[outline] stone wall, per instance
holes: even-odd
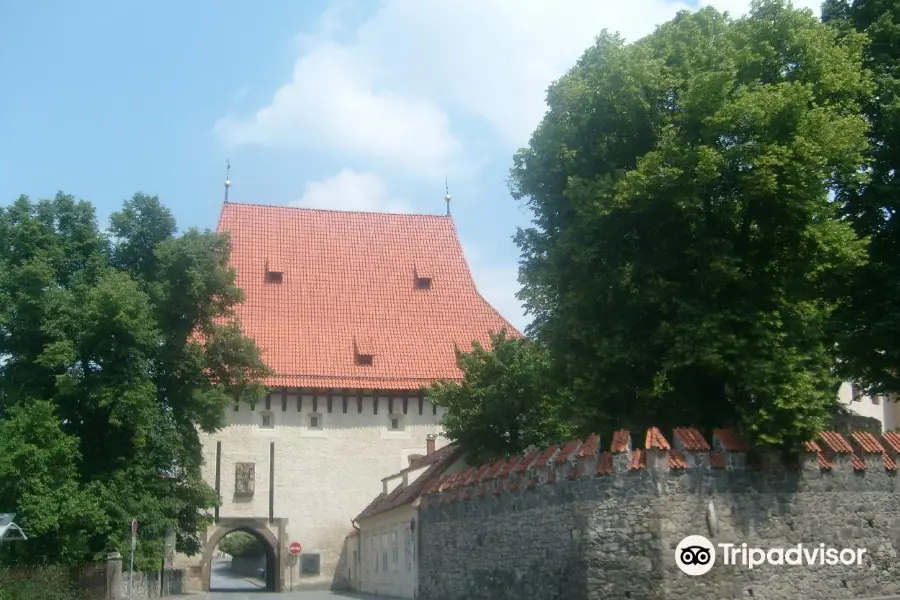
[[[634,600],[714,600],[755,597],[771,600],[862,598],[900,593],[900,496],[896,476],[900,437],[889,433],[879,439],[867,432],[854,432],[849,441],[833,431],[808,444],[797,465],[767,457],[750,461],[733,431],[717,430],[711,448],[697,430],[679,429],[672,434],[674,448],[658,430],[649,430],[642,448],[632,449],[630,434],[617,431],[606,452],[600,453],[598,436],[444,477],[427,489],[420,510],[419,597],[428,600],[599,600],[628,598]],[[677,567],[674,549],[686,535],[705,535],[713,544],[736,543],[765,549],[796,546],[866,549],[862,565],[759,566],[752,569],[723,564],[721,549],[710,572],[692,578]]]
[[[182,582],[183,574],[181,570],[167,570],[152,572],[134,572],[133,593],[129,596],[130,586],[130,578],[128,573],[124,574],[122,585],[122,594],[120,598],[132,600],[147,600],[180,594],[184,593]]]

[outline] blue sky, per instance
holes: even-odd
[[[546,0],[401,0],[346,2],[271,0],[259,3],[218,0],[127,2],[119,0],[0,2],[0,82],[0,202],[7,204],[23,193],[38,199],[62,190],[95,203],[102,224],[135,191],[157,194],[174,213],[181,227],[214,228],[222,202],[226,158],[231,160],[232,201],[350,209],[443,213],[445,175],[450,182],[453,215],[481,293],[515,324],[523,328],[528,320],[515,298],[518,251],[511,240],[517,226],[528,225],[528,213],[508,195],[506,180],[514,151],[525,144],[543,112],[543,93],[549,83],[569,68],[603,28],[619,31],[632,40],[693,4],[663,0],[569,0],[563,4]],[[744,12],[745,0],[712,1],[722,10]]]

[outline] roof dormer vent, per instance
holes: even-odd
[[[373,366],[374,360],[374,348],[372,342],[368,338],[362,337],[357,337],[354,342],[354,352],[356,365],[361,366]]]
[[[269,258],[266,261],[265,278],[265,282],[279,284],[283,282],[283,270],[280,261]]]
[[[417,264],[414,270],[414,285],[416,290],[430,290],[432,286],[432,281],[433,281],[430,269],[422,265]]]

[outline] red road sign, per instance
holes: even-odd
[[[296,541],[295,541],[290,544],[289,548],[289,552],[293,555],[298,555],[302,552],[302,547],[300,543]]]

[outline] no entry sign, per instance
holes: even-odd
[[[289,551],[292,555],[296,556],[301,554],[302,548],[301,544],[297,541],[293,541],[289,547]]]

